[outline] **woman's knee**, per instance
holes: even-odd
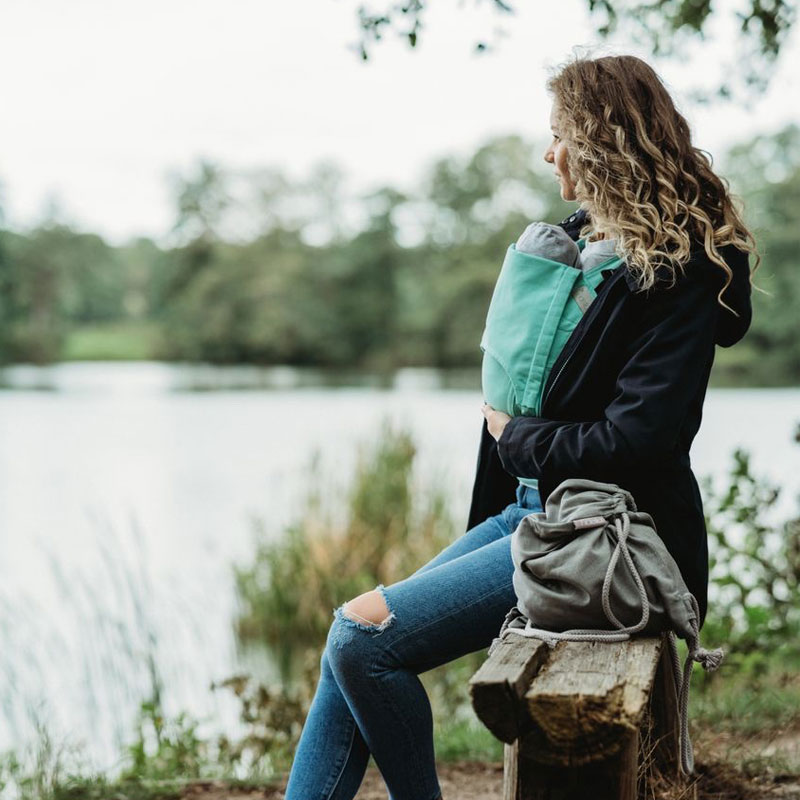
[[[395,622],[395,615],[389,605],[381,583],[375,590],[364,593],[334,609],[334,620],[330,626],[324,655],[336,672],[364,672],[372,668],[375,660],[375,653],[380,650],[380,636]]]
[[[342,605],[342,612],[347,618],[361,623],[368,629],[374,629],[381,630],[388,626],[394,618],[394,614],[389,610],[387,601],[384,594],[376,589],[362,594]]]

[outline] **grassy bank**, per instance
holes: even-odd
[[[67,335],[64,346],[62,360],[67,361],[126,361],[149,360],[156,358],[158,353],[158,345],[162,334],[160,326],[153,321],[129,322],[122,321],[76,327]]]
[[[43,729],[33,749],[0,757],[0,797],[24,800],[162,800],[220,800],[253,794],[277,800],[289,769],[295,738],[307,707],[298,694],[278,687],[257,686],[239,678],[224,683],[241,695],[243,719],[249,720],[250,733],[238,742],[202,739],[197,733],[197,722],[185,713],[168,720],[153,703],[143,703],[135,736],[121,757],[121,771],[113,777],[82,769],[64,745],[53,742]],[[799,788],[800,772],[800,680],[795,666],[776,661],[768,665],[757,679],[740,671],[728,670],[709,683],[698,673],[691,708],[691,728],[698,764],[698,800],[743,800],[772,796],[771,791],[783,788],[782,798],[793,797],[786,787]],[[442,771],[453,784],[475,781],[473,763],[502,763],[502,745],[476,722],[463,701],[464,717],[447,719],[438,712],[435,727],[435,748]],[[434,706],[441,711],[451,702],[440,693],[451,690],[454,696],[466,696],[466,681],[474,668],[467,658],[422,675]],[[488,781],[498,794],[485,793],[485,800],[499,799],[500,775],[496,768]],[[373,779],[376,789],[369,797],[381,797],[382,783]]]

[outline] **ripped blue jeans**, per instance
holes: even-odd
[[[365,624],[343,615],[341,606],[336,609],[322,656],[319,682],[296,750],[284,800],[351,800],[356,796],[371,753],[393,800],[436,800],[441,794],[435,763],[431,706],[418,674],[465,655],[488,647],[498,633],[507,612],[516,602],[509,537],[525,515],[543,510],[537,490],[519,485],[516,502],[469,530],[412,575],[389,586],[378,585],[389,612],[381,623]]]

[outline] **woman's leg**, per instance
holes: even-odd
[[[321,655],[319,681],[295,754],[286,790],[285,800],[349,800],[354,797],[363,779],[369,758],[370,752],[331,670],[327,647]],[[507,531],[504,516],[498,515],[485,521],[461,536],[418,571],[424,570],[502,537]]]
[[[382,589],[390,622],[383,628],[362,624],[340,613],[331,627],[326,648],[332,672],[389,789],[392,800],[434,800],[440,793],[435,762],[431,705],[418,674],[489,645],[516,599],[512,583],[513,565],[510,555],[510,536],[504,535],[482,547]]]
[[[356,795],[371,751],[395,800],[408,798],[433,800],[438,794],[432,739],[432,722],[429,702],[417,674],[473,651],[488,646],[516,598],[513,592],[509,534],[527,513],[542,509],[533,493],[518,495],[518,503],[469,531],[410,577],[388,587],[379,587],[387,609],[387,618],[380,623],[360,623],[337,610],[321,661],[320,681],[294,759],[285,800],[349,800]]]
[[[295,753],[285,793],[285,800],[353,800],[361,784],[368,762],[370,753],[331,670],[327,650],[323,650],[320,665],[320,676],[312,703],[309,709]]]

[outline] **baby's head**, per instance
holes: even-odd
[[[580,268],[580,250],[578,246],[561,227],[543,222],[534,222],[529,224],[516,243],[516,249],[521,252],[541,256],[560,263]]]

